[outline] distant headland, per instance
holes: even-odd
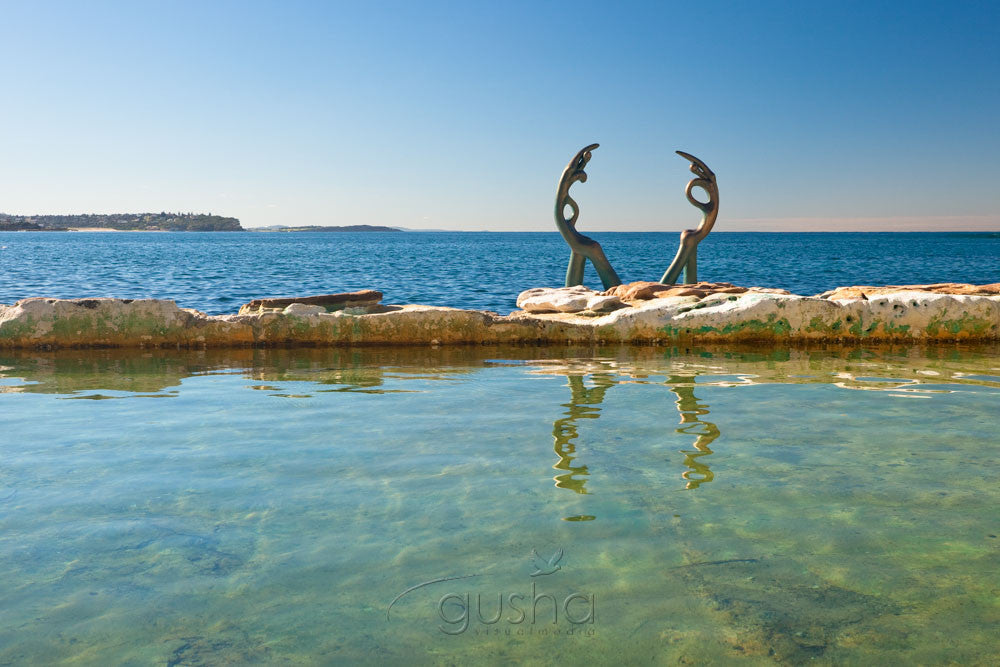
[[[159,212],[152,213],[77,214],[73,215],[13,215],[0,213],[0,231],[70,231],[79,229],[86,230],[133,231],[245,231],[237,218],[217,216],[212,214]]]
[[[244,231],[267,232],[402,232],[407,230],[393,227],[369,225],[323,226],[291,226],[279,225],[245,229],[237,218],[218,216],[212,214],[160,212],[151,213],[87,214],[65,215],[15,215],[0,213],[0,231]]]

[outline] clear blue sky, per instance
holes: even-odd
[[[508,2],[50,2],[0,2],[0,211],[18,214],[182,210],[238,216],[247,227],[275,224],[382,224],[421,228],[553,231],[552,204],[558,175],[574,152],[589,142],[601,143],[589,167],[590,180],[573,188],[581,207],[580,230],[676,230],[695,225],[700,215],[683,198],[687,164],[672,152],[680,148],[703,158],[720,178],[721,212],[717,229],[1000,229],[1000,2],[988,2]]]

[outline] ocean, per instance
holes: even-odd
[[[305,295],[365,289],[382,290],[385,303],[415,303],[510,312],[520,291],[538,286],[561,286],[570,252],[556,232],[244,233],[94,233],[0,232],[0,304],[35,296],[66,298],[85,297],[162,298],[212,314],[234,313],[241,304],[258,297]],[[1000,281],[1000,232],[896,233],[789,233],[713,232],[699,247],[699,279],[751,286],[781,287],[799,294],[816,294],[838,286],[947,282],[989,283]],[[600,242],[623,281],[658,280],[676,253],[679,235],[675,232],[589,233]],[[586,285],[600,289],[600,281],[588,263]]]

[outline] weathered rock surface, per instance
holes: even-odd
[[[535,288],[524,291],[518,297],[516,301],[517,306],[527,312],[579,312],[585,310],[589,299],[598,295],[598,293],[583,286],[574,286],[561,288]]]
[[[609,312],[626,306],[618,297],[600,293],[582,286],[558,288],[536,288],[524,291],[517,298],[517,306],[527,312],[538,313],[560,312],[569,313],[575,313],[587,311],[598,312]]]
[[[748,288],[736,286],[729,283],[715,283],[703,282],[681,285],[666,285],[657,282],[640,281],[621,285],[599,292],[580,286],[556,288],[535,288],[522,292],[517,299],[517,306],[527,312],[536,313],[561,312],[565,313],[596,312],[608,312],[644,301],[669,297],[692,296],[702,298],[716,294],[768,293],[773,294],[791,294],[786,290],[755,287]]]
[[[379,306],[372,312],[345,310],[329,312],[327,305],[296,302],[237,315],[210,316],[163,300],[80,299],[70,300],[35,298],[0,307],[0,348],[111,347],[225,347],[287,345],[421,345],[471,343],[640,343],[715,342],[793,343],[824,342],[1000,340],[1000,297],[995,286],[948,286],[954,293],[941,293],[940,286],[910,286],[879,295],[876,288],[850,288],[864,290],[865,298],[844,297],[848,289],[832,292],[842,298],[807,297],[756,290],[730,291],[731,285],[714,284],[712,289],[684,286],[699,293],[671,294],[633,300],[626,306],[617,294],[602,295],[584,288],[527,291],[517,300],[520,305],[540,308],[534,312],[518,311],[506,317],[487,312],[428,306]]]
[[[791,294],[786,290],[772,288],[750,287],[750,288],[735,286],[729,283],[700,282],[696,283],[679,285],[666,285],[657,282],[643,281],[638,281],[609,288],[602,294],[618,296],[624,301],[629,302],[674,296],[695,296],[702,298],[715,294],[739,294],[749,292],[783,294]]]
[[[840,287],[816,296],[833,300],[867,298],[904,291],[913,291],[943,294],[982,296],[1000,295],[1000,283],[996,283],[984,285],[974,285],[958,283],[936,283],[938,284],[895,286],[862,286]]]
[[[586,309],[593,312],[610,312],[627,306],[618,296],[608,295],[597,295],[587,300]]]
[[[227,340],[233,345],[251,344],[254,340],[252,329],[236,324],[226,317],[210,317],[198,311],[179,308],[173,301],[149,299],[129,300],[105,298],[64,300],[44,298],[30,298],[19,301],[12,306],[0,306],[0,347],[137,347],[166,344],[192,346]]]
[[[271,309],[284,309],[294,304],[300,304],[310,306],[320,306],[327,312],[342,310],[346,308],[362,308],[376,306],[384,298],[381,292],[373,290],[362,290],[360,291],[302,297],[281,297],[256,299],[242,306],[239,311],[240,315],[258,312],[265,312]]]

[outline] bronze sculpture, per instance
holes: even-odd
[[[559,182],[555,206],[555,219],[558,230],[571,249],[570,259],[566,275],[565,286],[582,285],[586,260],[592,261],[605,289],[620,285],[622,281],[611,265],[598,242],[579,233],[575,228],[579,215],[579,206],[569,194],[570,187],[577,182],[586,182],[587,175],[584,169],[592,157],[592,151],[600,146],[595,143],[585,147],[576,154],[564,170]],[[703,212],[699,227],[682,231],[678,252],[661,279],[662,284],[675,284],[683,273],[683,283],[697,283],[697,246],[712,230],[718,215],[719,197],[716,176],[703,161],[683,151],[675,151],[679,155],[691,161],[690,170],[696,177],[688,182],[685,192],[688,201]],[[708,202],[701,202],[693,196],[692,189],[700,186],[708,195]],[[567,205],[573,211],[570,217],[565,217]]]
[[[702,220],[696,229],[681,231],[680,244],[677,254],[659,282],[665,284],[675,284],[682,271],[684,275],[684,283],[697,283],[697,244],[706,237],[714,226],[718,214],[719,200],[718,187],[715,174],[700,159],[682,151],[676,151],[677,154],[691,161],[690,171],[697,176],[688,182],[685,192],[688,201],[703,212]],[[702,188],[709,196],[709,202],[701,202],[693,196],[692,191],[696,187]]]
[[[598,242],[579,233],[575,227],[579,214],[579,206],[569,194],[570,187],[577,182],[586,182],[587,175],[584,169],[592,156],[592,152],[600,144],[591,144],[580,150],[572,159],[564,170],[559,182],[555,206],[555,216],[557,228],[571,249],[570,259],[566,275],[566,287],[582,284],[586,259],[590,259],[603,283],[605,289],[620,285],[621,281],[604,254],[603,250]],[[567,205],[573,210],[570,218],[564,218]]]

